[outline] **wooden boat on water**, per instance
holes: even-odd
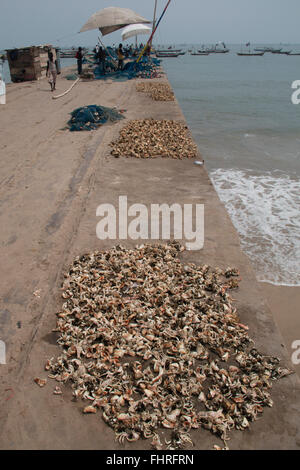
[[[265,53],[263,52],[258,52],[254,53],[248,52],[240,52],[236,54],[239,56],[262,56],[260,57],[264,56]]]
[[[255,48],[254,51],[268,53],[266,52],[275,53],[280,53],[282,51],[282,47],[281,49],[277,49],[270,47],[258,47],[260,48]]]
[[[159,49],[155,52],[160,53],[176,53],[180,54],[182,53],[182,49]]]
[[[211,53],[207,52],[191,52],[190,55],[195,56],[207,56]]]
[[[282,51],[272,51],[272,54],[285,55],[290,55],[292,51],[284,51],[280,50]]]
[[[230,52],[231,51],[227,48],[225,43],[223,42],[219,42],[218,44],[212,45],[208,47],[205,44],[201,45],[201,49],[200,49],[196,52],[200,53],[202,54],[201,55],[205,55],[207,53],[210,54],[225,54]],[[206,53],[204,54],[201,53]]]
[[[264,56],[265,52],[264,50],[260,51],[252,50],[250,42],[249,41],[246,45],[247,50],[243,49],[243,45],[241,45],[241,49],[240,52],[237,53],[238,56],[251,57],[255,56],[260,57]]]
[[[208,53],[219,54],[225,54],[230,52],[230,50],[226,48],[222,49],[212,48],[208,48],[207,51]]]
[[[181,54],[177,53],[165,52],[166,53],[158,52],[156,54],[157,59],[158,58],[164,58],[173,57],[177,57]]]
[[[74,49],[70,50],[66,50],[62,49],[60,52],[60,57],[63,58],[75,58],[77,50]]]
[[[75,58],[78,49],[73,48],[71,49],[61,49],[60,52],[60,57],[63,58]],[[84,48],[82,48],[82,53],[84,54],[88,52],[88,49]]]

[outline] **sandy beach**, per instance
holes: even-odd
[[[261,283],[260,286],[274,317],[274,319],[283,337],[284,343],[291,358],[294,352],[300,349],[298,344],[297,349],[293,349],[292,344],[298,340],[300,345],[300,287],[293,287],[275,286],[265,283]],[[299,376],[300,374],[300,365],[294,363],[293,366]],[[300,359],[300,351],[298,354],[298,362]]]
[[[0,107],[0,144],[1,160],[0,193],[1,245],[0,331],[7,348],[7,364],[0,366],[0,398],[5,405],[0,412],[0,449],[124,449],[115,441],[113,431],[105,425],[98,415],[83,416],[81,403],[73,403],[71,390],[66,388],[61,398],[53,395],[54,382],[41,389],[33,382],[33,377],[46,375],[43,368],[45,360],[60,353],[53,330],[56,321],[55,314],[61,306],[60,287],[64,271],[78,254],[115,245],[117,241],[99,241],[96,236],[96,209],[101,202],[116,204],[120,195],[127,195],[129,203],[192,203],[196,201],[205,205],[205,245],[202,251],[184,253],[182,260],[221,266],[236,266],[241,272],[242,284],[235,294],[236,304],[242,322],[250,326],[250,335],[264,353],[282,357],[284,364],[291,366],[291,343],[300,338],[300,288],[284,288],[257,283],[250,261],[241,251],[238,236],[208,177],[205,167],[196,165],[190,160],[112,158],[109,145],[127,120],[144,118],[185,120],[177,102],[154,102],[145,93],[136,93],[136,80],[120,83],[108,81],[81,81],[70,93],[54,101],[47,80],[7,85],[7,104]],[[272,392],[275,407],[265,410],[264,416],[243,433],[234,431],[230,444],[231,449],[300,449],[300,437],[298,413],[300,402],[300,384],[298,376],[294,374],[276,383]],[[126,110],[126,121],[104,126],[93,132],[69,132],[66,126],[71,110],[94,103]],[[197,432],[192,433],[196,449],[212,449],[217,439],[206,432]],[[72,83],[65,79],[63,71],[57,82],[57,95],[69,88]],[[150,449],[147,441],[125,444],[125,449]],[[126,239],[126,245],[135,246],[135,241]]]

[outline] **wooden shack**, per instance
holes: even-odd
[[[11,78],[12,82],[19,82],[37,80],[45,77],[46,73],[48,57],[48,53],[52,51],[55,61],[56,59],[56,50],[50,45],[41,45],[39,46],[33,46],[16,49],[10,49],[6,50],[10,71]]]

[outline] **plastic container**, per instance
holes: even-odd
[[[6,86],[4,80],[3,81],[1,74],[0,77],[0,104],[6,104]]]

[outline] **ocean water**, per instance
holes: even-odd
[[[211,179],[221,200],[225,205],[239,234],[242,249],[249,257],[254,267],[258,280],[278,285],[300,286],[300,105],[292,105],[291,96],[294,91],[291,87],[293,82],[300,79],[300,56],[289,56],[267,54],[263,57],[240,57],[235,53],[240,51],[240,46],[230,46],[230,54],[213,54],[209,56],[196,56],[186,55],[163,60],[163,66],[203,157]],[[281,46],[286,50],[300,51],[300,45]]]

